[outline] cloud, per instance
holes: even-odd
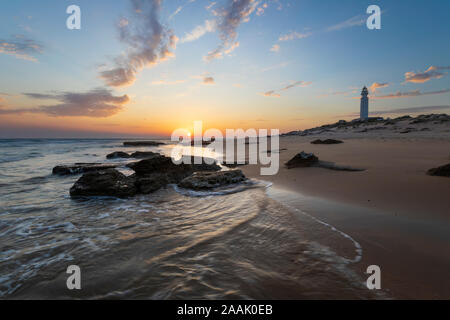
[[[185,35],[181,40],[182,43],[194,41],[200,38],[206,34],[206,33],[213,32],[216,30],[216,21],[214,20],[206,20],[203,25],[200,25],[196,27],[190,32],[185,34]]]
[[[405,84],[406,82],[417,83],[424,83],[432,79],[439,79],[443,77],[443,76],[447,74],[446,72],[439,72],[441,71],[450,69],[450,67],[441,67],[431,66],[424,72],[420,73],[410,72],[406,72],[405,75]]]
[[[388,87],[390,85],[387,83],[381,83],[375,82],[369,87],[370,91],[370,92],[375,93],[377,89]]]
[[[359,15],[354,17],[353,17],[345,21],[332,26],[328,28],[327,27],[327,31],[335,31],[356,26],[360,26],[364,24],[366,21],[366,17]]]
[[[43,53],[43,46],[35,41],[26,37],[22,35],[15,35],[14,38],[7,40],[0,39],[0,53],[11,55],[16,57],[16,58],[30,61],[37,62],[37,58],[33,56]]]
[[[284,91],[294,87],[300,86],[301,87],[305,87],[310,85],[313,83],[310,81],[298,81],[293,83],[292,83],[289,85],[281,89],[282,90]]]
[[[286,86],[279,90],[280,91],[285,91],[295,87],[301,86],[299,87],[305,87],[310,85],[313,83],[310,81],[296,81]],[[261,94],[268,97],[281,97],[281,95],[274,90],[272,90],[268,91]]]
[[[293,40],[306,38],[312,35],[312,33],[310,32],[304,33],[293,32],[283,35],[281,35],[278,40],[281,41],[289,41]]]
[[[0,108],[0,114],[11,114],[34,113],[39,113],[57,117],[91,117],[95,118],[108,117],[116,114],[122,110],[124,105],[131,101],[127,95],[119,96],[113,96],[110,90],[103,88],[99,88],[83,93],[67,92],[50,94],[24,93],[24,95],[33,99],[50,100],[57,100],[59,103],[52,105],[44,105],[33,108],[11,109]]]
[[[173,19],[173,17],[174,17],[179,13],[182,11],[183,7],[184,6],[180,6],[169,16],[169,20]]]
[[[281,47],[277,44],[274,44],[270,49],[271,52],[279,52],[280,48]]]
[[[252,13],[254,12],[260,0],[227,0],[227,5],[220,9],[212,11],[216,17],[217,30],[219,31],[219,36],[221,40],[221,44],[214,50],[209,52],[207,56],[203,59],[206,61],[211,61],[218,58],[223,58],[224,52],[236,45],[237,29],[242,22],[248,22]]]
[[[420,90],[415,90],[406,92],[402,92],[398,91],[398,92],[385,95],[381,96],[372,96],[371,98],[376,100],[377,99],[384,99],[403,98],[414,97],[426,95],[435,95],[449,93],[450,89],[446,89],[442,90],[425,92],[421,92]]]
[[[277,93],[276,94],[274,90],[270,90],[272,91],[268,91],[260,94],[267,97],[281,97],[281,95]]]
[[[159,18],[162,4],[162,0],[131,0],[133,7],[132,19],[127,19],[128,24],[119,26],[119,30],[120,40],[127,45],[127,53],[116,58],[114,62],[114,67],[108,70],[100,71],[100,77],[108,86],[117,87],[132,85],[135,82],[137,74],[144,68],[153,66],[169,58],[174,57],[174,53],[170,50],[175,50],[178,39],[174,34],[160,23]]]
[[[203,82],[203,84],[207,85],[211,85],[215,84],[215,81],[213,77],[209,76],[208,77],[204,77]]]

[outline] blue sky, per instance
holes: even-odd
[[[178,0],[174,1],[136,0],[135,4],[144,10],[135,12],[131,0],[63,1],[59,0],[23,1],[2,2],[0,14],[0,137],[28,135],[60,135],[64,132],[86,132],[91,135],[164,135],[179,127],[188,127],[195,120],[204,120],[206,127],[229,128],[278,128],[282,131],[301,129],[338,120],[355,118],[359,108],[359,91],[364,84],[371,88],[370,111],[392,111],[407,108],[420,113],[423,107],[438,106],[434,112],[448,112],[450,92],[450,42],[449,1],[351,1],[217,0]],[[66,25],[66,8],[73,3],[81,8],[81,30],[67,30]],[[365,25],[367,7],[373,3],[381,8],[381,30],[369,30]],[[118,71],[128,70],[127,77],[117,78]],[[156,25],[161,33],[148,28]]]

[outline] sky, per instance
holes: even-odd
[[[1,1],[0,17],[0,138],[139,137],[167,137],[177,128],[192,130],[195,120],[203,120],[203,129],[276,129],[286,132],[359,117],[359,101],[361,88],[366,84],[370,93],[369,115],[391,117],[405,114],[444,113],[450,111],[450,32],[450,1],[277,0],[95,0],[51,0],[29,1]],[[366,22],[370,15],[366,11],[371,4],[381,8],[381,29],[368,30]],[[71,4],[80,7],[80,29],[68,29],[66,22],[70,15],[66,11]]]

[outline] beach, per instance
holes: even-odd
[[[247,176],[272,181],[274,188],[285,189],[290,196],[282,196],[294,206],[300,207],[351,236],[363,246],[362,260],[353,266],[363,278],[367,267],[372,264],[380,266],[382,273],[382,286],[396,298],[411,299],[441,299],[450,297],[450,281],[447,275],[450,268],[450,197],[450,186],[448,178],[428,176],[426,170],[448,163],[450,153],[450,141],[444,133],[436,139],[419,133],[411,137],[395,135],[339,134],[323,134],[316,136],[286,136],[280,138],[280,171],[275,176],[259,176],[259,165],[250,165],[241,167]],[[301,151],[312,152],[322,160],[365,170],[356,172],[340,171],[314,167],[287,169],[283,164]],[[344,143],[332,145],[316,145],[309,143],[316,138],[328,138],[341,139]]]

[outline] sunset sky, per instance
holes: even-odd
[[[274,128],[284,132],[359,117],[359,92],[365,84],[370,90],[370,113],[384,117],[418,113],[448,113],[450,109],[450,32],[450,1],[250,0],[117,0],[51,0],[29,1],[2,1],[0,15],[0,137],[148,137],[169,136],[175,128],[192,128],[194,120],[202,120],[205,128]],[[373,3],[381,7],[381,30],[370,30],[366,27],[367,7]],[[73,3],[81,8],[81,30],[68,30],[66,8]]]

